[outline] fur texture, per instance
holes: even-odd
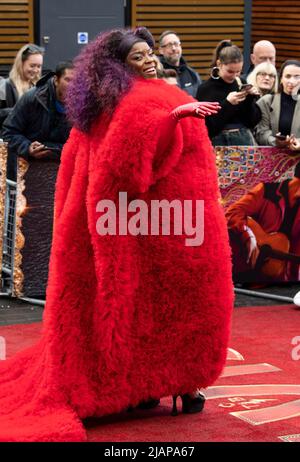
[[[117,107],[112,117],[102,115],[89,135],[73,129],[63,152],[56,193],[56,215],[42,340],[39,344],[0,364],[0,441],[80,441],[85,439],[84,429],[79,419],[118,412],[145,399],[190,392],[197,388],[210,386],[221,373],[226,357],[233,298],[230,255],[226,225],[219,199],[214,155],[203,120],[190,118],[184,119],[178,124],[174,134],[166,134],[172,141],[167,153],[157,153],[157,142],[167,116],[176,106],[191,101],[191,97],[161,81],[136,81]],[[148,203],[152,199],[205,199],[205,242],[200,247],[185,247],[184,236],[99,236],[96,231],[96,203],[103,198],[117,201],[119,191],[127,192],[129,200],[140,198]]]

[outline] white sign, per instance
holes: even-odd
[[[78,44],[87,44],[88,42],[88,32],[78,32],[77,35],[77,40]]]

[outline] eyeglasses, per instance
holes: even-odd
[[[175,47],[177,48],[181,46],[181,42],[171,42],[164,45],[161,45],[161,48],[170,48]]]
[[[264,78],[266,77],[270,77],[270,78],[274,79],[277,77],[273,74],[271,74],[264,72],[259,72],[258,71],[257,76],[260,76]]]

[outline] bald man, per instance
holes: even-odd
[[[256,42],[253,48],[253,52],[251,55],[251,61],[254,67],[263,62],[269,62],[275,66],[276,56],[276,51],[275,47],[273,43],[267,40],[262,40],[257,42]]]
[[[244,77],[246,77],[254,68],[254,67],[263,62],[269,62],[275,66],[276,56],[276,49],[273,43],[267,40],[260,40],[254,44],[253,51],[250,57],[252,65],[250,67],[247,73]]]

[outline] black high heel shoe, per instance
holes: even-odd
[[[194,396],[192,396],[189,394],[180,395],[182,402],[182,413],[192,414],[193,413],[201,412],[203,409],[205,401],[205,396],[199,392]],[[175,395],[174,397],[173,395],[173,406],[171,414],[172,416],[176,416],[178,415],[177,404],[177,399],[179,395]]]

